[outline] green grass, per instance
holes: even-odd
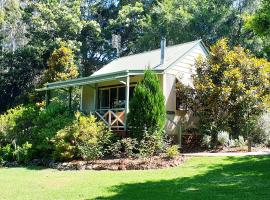
[[[140,200],[147,199],[161,200],[170,199],[195,199],[202,200],[206,199],[221,200],[249,199],[252,200],[270,199],[270,157],[264,156],[260,157],[239,157],[235,158],[229,157],[193,158],[189,160],[181,166],[175,168],[158,170],[142,171],[60,171],[48,169],[28,168],[22,168],[0,169],[0,200],[30,199],[39,200],[56,200],[61,199],[65,200],[72,199],[110,199],[115,200],[136,199]]]

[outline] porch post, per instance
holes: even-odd
[[[46,109],[49,105],[50,101],[50,90],[46,90],[45,97],[45,107]]]
[[[126,99],[125,103],[126,101],[125,106],[125,124],[124,128],[125,126],[125,132],[127,129],[127,115],[129,111],[129,93],[130,83],[130,79],[129,74],[126,78]]]
[[[96,111],[98,107],[98,105],[97,102],[98,104],[97,98],[98,96],[97,85],[95,82],[94,95],[94,110]]]
[[[83,101],[83,86],[80,86],[80,110],[82,113],[83,109],[83,105],[82,107]]]
[[[69,106],[68,104],[69,108],[70,109],[71,109],[72,97],[72,88],[70,87],[68,91],[69,93]]]

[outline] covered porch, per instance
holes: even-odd
[[[104,122],[108,127],[110,129],[114,131],[126,131],[127,129],[126,123],[127,119],[127,114],[129,111],[129,104],[131,99],[133,95],[134,89],[137,83],[142,80],[144,71],[140,70],[141,71],[125,71],[103,75],[80,78],[66,81],[62,81],[51,83],[46,84],[44,88],[38,89],[36,90],[41,91],[45,91],[46,95],[46,105],[50,104],[51,91],[57,89],[63,89],[69,93],[68,97],[68,105],[71,105],[71,95],[73,87],[80,87],[80,111],[86,114],[91,114],[95,115],[98,119]]]

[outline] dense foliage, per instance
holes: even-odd
[[[63,45],[58,49],[54,50],[52,54],[48,60],[48,68],[45,72],[45,78],[44,82],[51,82],[65,80],[76,78],[78,75],[78,68],[74,62],[74,55],[71,49]]]
[[[130,129],[130,134],[134,137],[140,140],[143,138],[143,134],[146,129],[149,134],[154,134],[161,135],[162,131],[164,127],[165,119],[165,106],[164,97],[160,87],[160,82],[157,75],[151,70],[146,70],[144,74],[144,78],[135,88],[133,97],[130,103],[130,111],[128,115],[128,119],[127,122]]]
[[[72,123],[72,124],[58,131],[54,138],[54,142],[55,148],[53,155],[55,159],[64,160],[79,158],[87,160],[93,160],[104,156],[105,151],[105,147],[109,144],[111,136],[110,132],[105,125],[101,122],[97,122],[95,116],[85,116],[81,115],[78,111],[76,114],[76,119]]]
[[[251,16],[256,13],[254,18],[256,27],[266,27],[259,22],[268,22],[267,14],[268,10],[267,1],[260,6],[260,1],[246,0],[239,1],[231,0],[222,1],[208,0],[199,1],[195,0],[138,0],[134,1],[88,0],[58,0],[48,1],[38,0],[34,1],[14,0],[0,0],[0,22],[1,26],[0,45],[1,49],[0,60],[0,91],[0,112],[4,112],[6,109],[22,103],[26,103],[39,100],[39,98],[33,99],[33,89],[40,86],[44,79],[44,71],[48,71],[52,65],[47,62],[54,52],[59,50],[62,43],[74,53],[73,62],[78,68],[81,76],[86,76],[97,70],[104,64],[116,58],[116,51],[112,46],[112,34],[121,35],[121,56],[153,49],[159,47],[161,37],[166,37],[169,45],[185,42],[201,38],[208,44],[212,44],[222,37],[229,37],[230,44],[243,46],[259,56],[267,56],[267,40],[254,33],[251,28],[246,28],[245,23],[246,16]]]
[[[13,109],[8,110],[7,112],[0,116],[1,123],[0,134],[0,145],[8,150],[8,152],[10,148],[14,155],[16,151],[20,152],[25,148],[30,151],[31,155],[32,156],[28,158],[40,157],[38,158],[46,157],[50,157],[54,149],[52,141],[56,134],[58,130],[60,130],[72,122],[73,117],[70,112],[67,111],[66,107],[58,104],[51,104],[46,110],[38,108],[35,106],[20,106]],[[17,157],[11,156],[15,159]]]
[[[172,154],[176,156],[175,147],[171,150],[169,145],[164,145],[164,139],[153,135],[144,134],[140,142],[135,138],[125,138],[121,139],[113,135],[108,129],[103,122],[99,121],[92,115],[86,116],[79,112],[73,113],[61,104],[50,104],[46,110],[33,106],[19,106],[9,110],[0,116],[1,123],[0,130],[0,163],[3,161],[16,161],[20,163],[27,164],[34,159],[65,161],[77,159],[86,160],[93,160],[106,157],[121,158],[138,158],[136,157],[148,158],[158,153],[169,151],[168,156]]]
[[[198,126],[201,133],[213,136],[213,140],[217,141],[217,133],[220,131],[227,131],[235,137],[240,135],[251,138],[254,134],[254,127],[256,123],[256,119],[258,115],[269,107],[270,64],[267,60],[254,57],[251,53],[238,46],[231,48],[229,47],[226,39],[222,39],[212,46],[210,55],[206,60],[198,59],[196,66],[196,74],[194,77],[195,93],[187,97],[193,98],[193,101],[188,101],[199,118],[199,122]],[[184,90],[188,92],[189,90]]]
[[[263,50],[262,48],[261,54],[269,59],[270,53],[269,54],[270,44],[269,40],[270,32],[270,7],[269,0],[262,0],[258,10],[252,15],[251,16],[247,16],[246,19],[245,27],[248,31],[249,29],[254,31],[256,35],[258,35],[263,45]]]

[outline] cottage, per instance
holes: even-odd
[[[70,92],[72,87],[79,86],[81,89],[81,95],[80,110],[86,113],[91,113],[96,115],[108,125],[110,129],[120,131],[120,130],[126,131],[126,115],[129,111],[129,103],[136,85],[143,77],[144,70],[148,68],[152,69],[157,73],[160,80],[160,85],[164,94],[167,114],[167,118],[166,131],[176,134],[177,130],[177,124],[182,116],[183,118],[186,114],[186,111],[181,110],[178,104],[177,107],[175,86],[177,81],[189,86],[193,87],[192,76],[195,72],[194,63],[196,59],[199,55],[206,57],[208,52],[205,46],[201,40],[194,41],[177,45],[166,47],[166,40],[162,40],[160,49],[118,58],[109,63],[88,77],[81,78],[70,80],[51,83],[46,84],[44,88],[38,90],[41,91],[46,91],[47,103],[49,103],[49,96],[51,90],[63,88],[69,88]]]

